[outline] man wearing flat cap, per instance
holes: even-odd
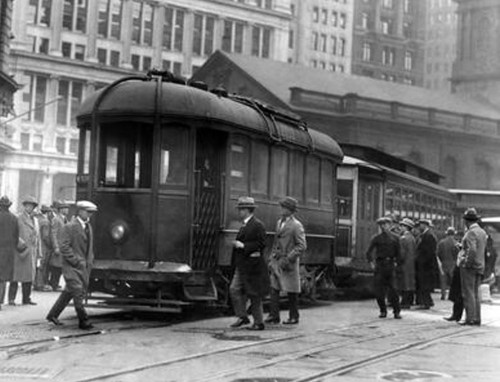
[[[22,287],[22,301],[23,305],[37,305],[31,299],[31,292],[36,270],[36,262],[39,255],[39,231],[38,222],[34,215],[34,211],[38,204],[35,198],[30,196],[25,199],[22,203],[23,207],[23,212],[18,216],[19,232],[19,237],[25,244],[24,250],[16,254],[14,262],[14,271],[13,280],[10,284],[8,293],[9,305],[16,305],[15,300],[18,288],[19,281]]]
[[[53,203],[54,211],[54,216],[51,222],[51,231],[50,229],[52,247],[52,251],[49,262],[49,284],[54,291],[58,290],[60,288],[59,283],[62,270],[62,256],[60,248],[62,243],[62,234],[63,228],[68,222],[69,205],[62,201],[57,201]]]
[[[416,241],[412,231],[415,225],[413,221],[408,218],[404,218],[400,223],[402,233],[400,237],[401,257],[401,268],[400,283],[399,287],[401,292],[401,309],[410,309],[410,306],[414,303],[415,287],[415,263]]]
[[[287,197],[280,201],[281,213],[281,217],[278,221],[276,227],[276,234],[273,243],[269,264],[271,280],[271,291],[270,310],[269,315],[266,319],[266,323],[280,323],[280,318],[279,301],[280,291],[287,293],[289,309],[289,318],[282,323],[288,325],[298,324],[299,320],[298,301],[298,296],[301,290],[299,268],[300,270],[300,258],[307,248],[306,237],[304,228],[302,224],[295,216],[298,205],[298,201],[291,197]]]
[[[7,196],[2,196],[0,199],[0,311],[2,305],[4,302],[6,282],[12,280],[13,276],[14,259],[17,253],[17,245],[19,241],[19,229],[17,217],[8,210],[12,204]]]
[[[392,221],[389,217],[383,217],[376,220],[381,232],[373,237],[370,242],[366,255],[367,260],[370,262],[374,271],[374,286],[376,298],[380,311],[379,318],[387,318],[386,294],[393,308],[394,318],[401,319],[399,299],[396,288],[396,274],[395,276],[396,267],[401,264],[401,259],[399,237],[390,232]],[[375,251],[375,257],[371,256],[373,251]]]
[[[421,234],[420,234],[417,246],[416,261],[416,285],[418,310],[419,309],[429,310],[434,304],[431,294],[434,289],[434,287],[438,282],[438,277],[439,273],[436,255],[437,245],[437,240],[431,229],[431,221],[426,219],[420,219],[418,226]]]
[[[57,319],[72,298],[79,322],[79,328],[85,330],[92,329],[93,325],[89,321],[83,303],[88,288],[89,278],[94,258],[93,245],[93,232],[90,222],[90,218],[93,213],[97,211],[97,206],[93,203],[89,201],[80,201],[76,203],[77,213],[77,217],[70,223],[64,226],[59,249],[62,255],[62,269],[64,278],[66,283],[66,287],[47,315],[47,320],[57,325],[63,324]]]
[[[250,323],[247,315],[246,306],[248,297],[251,302],[251,311],[254,322],[252,326],[248,327],[249,330],[264,330],[262,299],[268,294],[269,288],[269,277],[263,253],[265,247],[266,231],[263,223],[253,215],[256,207],[257,207],[253,197],[240,197],[236,206],[242,225],[233,244],[233,253],[232,260],[235,270],[233,278],[230,286],[230,290],[234,311],[237,317],[237,321],[230,326],[236,328]]]
[[[463,217],[467,230],[462,240],[461,244],[462,248],[458,254],[457,263],[460,268],[461,285],[463,301],[466,314],[466,318],[462,325],[481,325],[481,310],[479,292],[481,280],[485,265],[485,252],[487,240],[487,233],[477,224],[480,218],[474,208],[468,208],[464,214]]]

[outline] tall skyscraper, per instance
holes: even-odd
[[[425,21],[425,2],[420,0],[354,0],[354,32],[352,62],[352,73],[379,79],[419,86],[423,86],[423,65],[424,61],[423,36]]]

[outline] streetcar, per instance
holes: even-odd
[[[265,222],[270,247],[279,211],[279,200],[288,195],[299,200],[300,210],[297,216],[304,224],[307,235],[308,249],[302,261],[306,289],[310,288],[331,269],[334,261],[336,170],[343,157],[342,151],[334,139],[308,127],[298,116],[250,98],[229,94],[223,89],[208,90],[205,84],[198,82],[188,84],[168,72],[151,71],[144,75],[123,78],[89,96],[83,103],[77,117],[77,125],[80,131],[77,179],[77,199],[90,199],[98,205],[99,211],[94,218],[96,254],[89,285],[88,304],[103,307],[141,308],[147,310],[180,311],[187,303],[227,304],[231,267],[232,243],[240,226],[235,208],[238,197],[248,195],[254,197],[258,205],[257,216]]]
[[[448,226],[456,225],[456,195],[439,185],[440,175],[427,169],[375,149],[352,144],[342,144],[342,149],[345,155],[342,163],[338,169],[338,212],[337,237],[335,262],[337,270],[335,284],[340,287],[353,287],[370,292],[373,272],[365,256],[371,237],[377,233],[378,228],[375,222],[381,216],[392,216],[398,220],[407,217],[415,221],[426,219],[432,222],[436,236],[440,238]]]

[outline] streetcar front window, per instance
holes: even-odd
[[[151,188],[152,146],[152,126],[150,125],[135,123],[127,123],[125,124],[106,124],[101,126],[101,147],[99,177],[99,186],[104,187],[137,188]]]
[[[186,128],[170,126],[165,126],[162,128],[161,139],[161,153],[160,176],[160,186],[174,185],[175,186],[183,186],[187,185],[188,164],[188,136],[189,130]]]

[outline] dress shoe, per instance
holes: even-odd
[[[395,311],[394,315],[394,319],[402,319],[402,317],[399,312],[396,313]]]
[[[94,328],[94,327],[91,323],[87,322],[80,322],[79,324],[79,328],[83,330],[89,330]]]
[[[252,326],[248,327],[247,326],[247,330],[258,331],[264,330],[265,329],[265,325],[263,323],[259,324],[255,324],[255,322]]]
[[[58,319],[58,318],[50,316],[47,316],[46,318],[50,323],[51,321],[54,325],[59,326],[65,325],[60,321]]]
[[[457,318],[453,316],[449,316],[451,317],[443,317],[444,320],[449,321],[457,321],[457,323],[460,319],[461,318]]]
[[[11,306],[16,306],[17,305],[14,301],[10,301],[7,303]]]
[[[278,324],[280,323],[280,319],[275,317],[270,316],[268,317],[264,320],[265,323],[274,324]]]
[[[37,303],[33,302],[35,301],[30,300],[26,302],[23,302],[23,305],[37,305]]]
[[[284,325],[295,325],[299,323],[299,320],[296,318],[290,318],[284,321],[283,322]]]
[[[250,320],[246,317],[242,318],[238,318],[234,323],[230,325],[230,327],[235,328],[242,327],[240,326],[246,325],[250,323]]]
[[[387,312],[380,312],[379,317],[380,318],[386,318],[387,316]]]
[[[462,326],[474,326],[476,325],[475,322],[471,321],[465,321],[457,323]]]

